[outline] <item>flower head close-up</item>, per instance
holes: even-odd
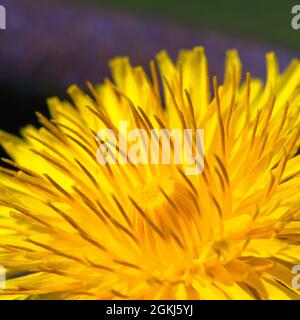
[[[0,170],[0,264],[6,269],[6,284],[0,291],[0,299],[268,299],[300,299],[300,292],[292,284],[292,267],[300,263],[300,171],[299,143],[300,105],[300,62],[296,59],[281,73],[275,54],[271,52],[266,55],[266,79],[259,79],[244,71],[237,50],[229,50],[226,55],[224,79],[218,79],[210,74],[206,55],[203,46],[180,51],[175,63],[164,50],[150,63],[147,74],[141,66],[133,67],[128,58],[118,57],[109,62],[112,78],[98,85],[87,84],[86,91],[73,84],[68,90],[70,99],[49,98],[48,103],[51,119],[37,112],[40,128],[29,125],[21,129],[20,136],[0,131],[0,142],[7,155]],[[162,134],[174,129],[178,130],[180,138],[186,128],[192,132],[185,146],[190,145],[191,156],[198,152],[202,158],[178,156],[178,139],[169,136],[165,137],[170,143],[165,145]],[[120,132],[120,123],[126,123],[129,136],[125,151]],[[150,153],[162,159],[164,154],[170,153],[171,161],[150,161]],[[98,135],[104,130],[116,135],[114,141]],[[200,169],[194,174],[188,174],[192,159]],[[203,130],[203,143],[197,143],[197,129]],[[144,134],[133,139],[135,129],[141,129]]]

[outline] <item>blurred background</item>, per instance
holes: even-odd
[[[211,74],[223,75],[225,50],[232,48],[238,49],[242,58],[244,71],[250,71],[255,76],[265,77],[265,53],[272,50],[276,51],[282,70],[292,58],[300,56],[300,31],[293,30],[291,26],[292,15],[291,10],[296,1],[282,0],[253,0],[249,1],[233,0],[220,1],[212,0],[126,0],[66,0],[62,1],[40,0],[0,0],[0,4],[6,6],[7,18],[7,30],[0,30],[0,129],[15,133],[27,123],[36,123],[34,111],[38,110],[47,115],[46,98],[55,95],[65,98],[66,87],[75,82],[84,88],[86,80],[101,82],[103,78],[109,76],[107,62],[111,57],[128,55],[134,65],[140,64],[147,67],[149,61],[160,49],[166,49],[174,59],[178,50],[182,48],[191,48],[197,45],[204,45],[208,54]]]

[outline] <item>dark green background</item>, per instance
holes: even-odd
[[[296,31],[292,29],[291,24],[292,15],[291,10],[295,4],[300,4],[300,1],[280,0],[275,1],[269,0],[263,0],[259,1],[255,0],[250,1],[236,0],[215,1],[209,0],[200,0],[196,1],[188,0],[125,0],[75,0],[87,4],[89,3],[114,8],[141,13],[148,15],[155,16],[180,23],[209,27],[212,30],[229,32],[232,34],[244,35],[259,40],[277,43],[293,48],[300,48],[300,30]],[[65,0],[73,3],[75,2],[70,0]]]

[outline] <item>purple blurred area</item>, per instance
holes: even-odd
[[[274,45],[220,33],[211,32],[207,30],[180,24],[175,21],[169,22],[126,12],[114,11],[106,9],[102,9],[98,6],[76,5],[72,3],[64,4],[42,0],[1,0],[2,4],[7,8],[7,30],[0,30],[0,103],[1,109],[0,128],[13,132],[18,132],[19,128],[28,123],[35,123],[34,111],[38,110],[47,114],[46,97],[54,95],[64,96],[66,88],[75,82],[83,88],[87,79],[96,84],[109,76],[108,61],[115,56],[129,56],[134,65],[140,64],[147,67],[149,60],[154,58],[156,53],[162,49],[166,49],[174,59],[177,51],[183,48],[191,48],[197,45],[205,46],[209,61],[211,74],[217,74],[222,79],[224,64],[225,50],[235,48],[239,50],[243,62],[244,72],[249,71],[255,76],[265,77],[265,53],[272,50],[276,51],[281,67],[285,67],[296,53]]]
[[[115,56],[124,55],[130,56],[132,63],[146,65],[151,58],[161,49],[166,49],[174,58],[179,48],[191,48],[197,45],[205,46],[209,59],[210,69],[212,74],[222,75],[225,51],[230,48],[238,48],[243,61],[244,71],[250,71],[256,76],[265,76],[265,52],[272,50],[276,50],[282,67],[287,65],[291,58],[296,56],[295,52],[285,50],[270,44],[260,43],[219,33],[219,34],[177,24],[175,22],[169,23],[127,13],[109,11],[98,7],[53,3],[45,1],[21,0],[2,0],[2,4],[7,7],[7,31],[1,32],[0,63],[1,69],[0,82],[10,81],[32,87],[39,90],[47,91],[47,87],[60,91],[75,82],[82,85],[87,79],[97,83],[109,74],[107,66],[108,60]]]

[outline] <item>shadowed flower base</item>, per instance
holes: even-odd
[[[2,167],[0,177],[0,262],[7,270],[6,290],[0,290],[1,298],[36,299],[293,299],[299,299],[299,292],[292,287],[292,267],[300,262],[299,156],[296,156],[299,143],[300,63],[295,60],[281,75],[274,53],[267,54],[267,78],[265,83],[259,79],[252,79],[248,73],[243,81],[242,68],[237,51],[229,51],[226,60],[224,83],[220,85],[213,79],[213,98],[211,92],[207,60],[203,48],[199,47],[181,52],[175,65],[164,51],[157,55],[158,74],[154,61],[150,63],[151,76],[147,76],[141,67],[132,67],[127,58],[116,58],[110,62],[113,78],[95,87],[88,83],[90,97],[74,85],[68,90],[73,103],[51,98],[49,104],[52,121],[37,113],[42,126],[39,130],[29,125],[21,131],[22,139],[1,131],[0,141],[12,160],[2,160],[12,168]],[[202,174],[189,176],[185,174],[185,165],[99,164],[95,158],[99,143],[95,135],[102,128],[116,129],[120,121],[128,121],[130,129],[141,128],[149,131],[153,128],[203,128],[205,132],[205,166]]]

